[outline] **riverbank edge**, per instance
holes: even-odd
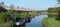
[[[44,18],[42,21],[42,23],[43,27],[47,27],[46,26],[44,22],[46,21],[43,21],[48,19],[49,18]]]
[[[48,18],[44,18],[42,21],[42,23],[43,27],[51,27],[49,24],[48,19],[51,18],[56,18],[54,17],[46,17]]]
[[[42,21],[42,25],[45,27],[60,27],[60,21],[56,20],[56,17],[46,17],[48,18],[44,18]]]

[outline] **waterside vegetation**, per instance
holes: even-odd
[[[42,24],[43,22],[44,27],[60,27],[60,7],[56,7],[54,8],[48,8],[48,18],[43,19]]]

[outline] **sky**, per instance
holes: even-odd
[[[0,3],[3,2],[8,6],[10,6],[12,4],[15,6],[21,6],[19,7],[29,8],[37,10],[46,10],[50,7],[56,7],[60,5],[58,4],[57,0],[0,0]]]

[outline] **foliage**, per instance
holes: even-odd
[[[8,10],[8,11],[4,13],[3,11],[2,18],[3,16],[5,20],[7,17],[11,17],[9,18],[11,19],[19,17],[22,18],[27,18],[25,17],[30,16],[32,19],[33,17],[34,16],[26,12],[18,13],[16,13],[12,10]],[[8,16],[8,15],[9,15],[10,16]]]
[[[26,16],[31,16],[29,17],[33,18],[33,14],[30,14],[26,12],[19,13],[15,13],[13,10],[9,10],[6,12],[0,12],[0,24],[4,27],[6,26],[4,25],[9,25],[7,24],[11,25],[10,21],[13,22],[11,20],[7,22],[9,22],[10,23],[4,22],[6,18],[6,16],[7,18],[9,14],[11,19],[19,17],[24,18],[26,18]]]
[[[14,14],[13,10],[8,10],[5,14],[6,16],[9,15],[13,18],[13,12]]]
[[[0,14],[0,24],[4,22],[5,15],[2,11]]]
[[[48,8],[48,13],[58,13],[59,10],[60,12],[60,7],[56,7],[54,8]]]
[[[59,11],[60,11],[60,7],[57,7],[53,8],[48,8],[48,17],[52,17],[55,16],[56,17],[57,16]]]
[[[60,5],[60,0],[57,0],[59,3]]]
[[[60,12],[59,10],[57,18],[55,19],[59,21],[60,21]]]

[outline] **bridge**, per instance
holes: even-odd
[[[36,10],[31,9],[27,8],[29,9],[25,8],[20,8],[12,6],[14,5],[8,6],[4,4],[4,3],[0,3],[0,7],[1,7],[5,8],[1,10],[7,9],[5,10],[10,10],[10,9],[15,11],[16,12],[27,12],[32,13],[36,13]]]
[[[9,6],[5,5],[2,1],[2,3],[0,3],[0,7],[1,6],[6,9],[8,10],[12,9],[10,10],[22,11],[30,11],[28,12],[32,11],[36,11],[32,9],[27,8],[29,9],[25,8],[21,7],[22,8],[18,7],[14,7],[14,5]]]

